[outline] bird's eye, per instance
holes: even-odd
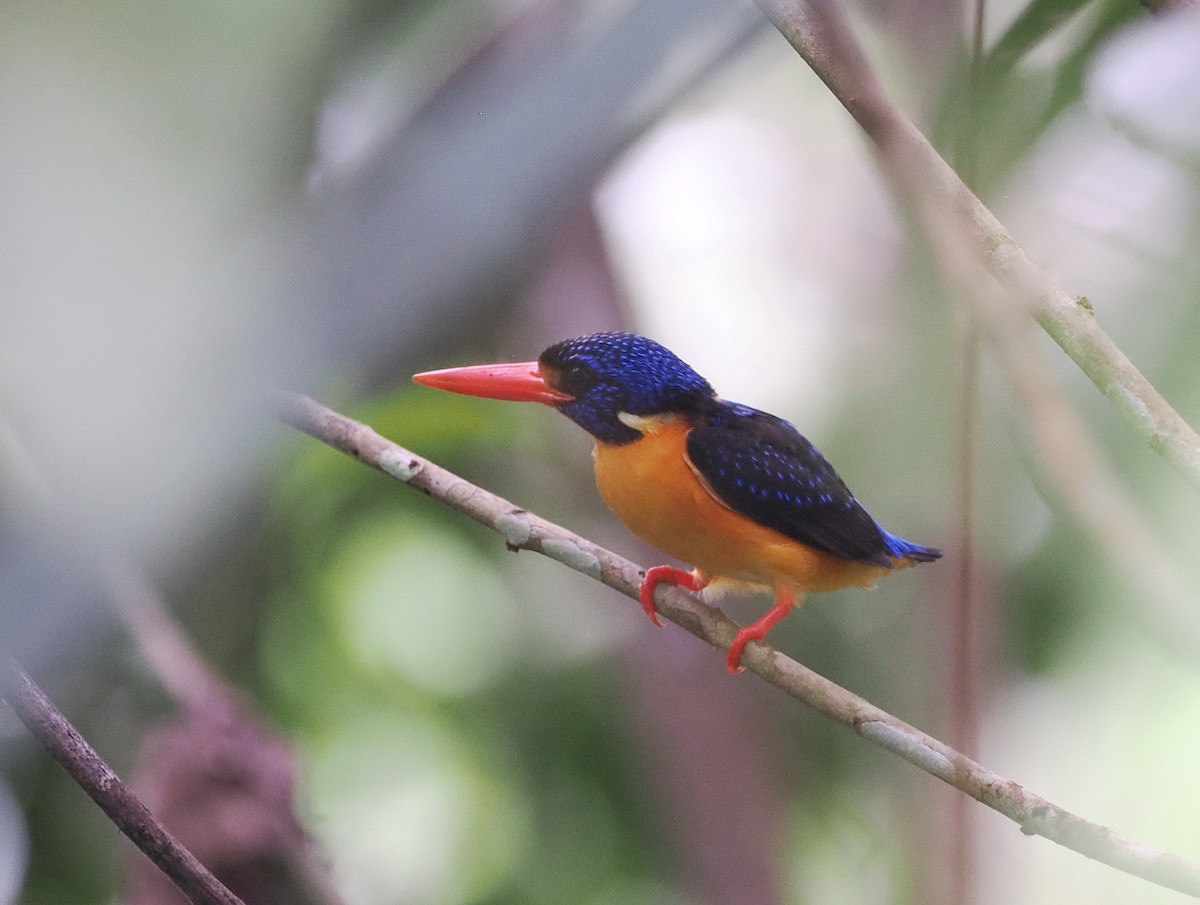
[[[564,390],[574,396],[578,396],[587,391],[595,383],[595,375],[591,368],[582,363],[575,362],[568,365],[562,373],[562,385]]]

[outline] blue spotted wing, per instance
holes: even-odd
[[[822,454],[787,421],[746,406],[725,402],[717,413],[688,432],[686,455],[716,497],[729,508],[790,538],[844,559],[890,565],[888,536],[859,503]]]

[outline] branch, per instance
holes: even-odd
[[[175,702],[184,709],[225,719],[235,718],[239,708],[249,708],[244,697],[220,677],[194,648],[159,593],[132,564],[114,553],[101,563],[105,588],[118,616],[152,672]]]
[[[1200,898],[1200,866],[1175,855],[1156,850],[1083,819],[987,769],[956,750],[878,708],[762,642],[750,642],[741,661],[747,669],[794,698],[1015,821],[1025,834],[1038,835],[1123,871]],[[636,600],[643,572],[635,564],[567,530],[526,511],[380,436],[372,429],[303,396],[285,396],[278,417],[288,425],[420,491],[503,535],[509,550],[527,549],[547,556]],[[727,650],[738,628],[720,611],[676,589],[660,586],[656,596],[660,614],[720,650]]]
[[[114,823],[178,888],[194,905],[243,905],[242,901],[230,891],[181,844],[125,785],[33,681],[16,663],[9,661],[6,672],[7,700],[22,722],[42,747],[75,781]]]
[[[1153,450],[1162,455],[1195,486],[1200,488],[1200,437],[1144,377],[1096,321],[1090,305],[1063,292],[1010,236],[1003,226],[963,182],[916,127],[889,98],[875,76],[835,0],[814,0],[808,6],[798,0],[756,0],[763,12],[861,126],[875,146],[881,165],[896,191],[918,212],[932,205],[961,219],[965,232],[974,238],[974,250],[996,279],[1016,295],[1043,328],[1133,426]]]

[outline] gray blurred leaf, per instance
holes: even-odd
[[[1086,84],[1086,99],[1089,106],[1136,140],[1171,155],[1200,162],[1200,7],[1146,21],[1121,33],[1102,52]]]

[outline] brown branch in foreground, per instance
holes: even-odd
[[[1026,834],[1039,835],[1103,863],[1158,884],[1200,898],[1200,866],[1175,855],[1156,850],[1083,819],[987,769],[956,750],[878,708],[762,642],[750,642],[741,660],[747,669],[794,698],[1015,821]],[[371,428],[303,396],[284,396],[278,416],[283,422],[420,491],[502,534],[510,550],[525,549],[544,554],[637,600],[642,572],[635,564],[567,530],[526,511],[380,436]],[[720,611],[679,590],[660,586],[656,597],[660,614],[718,649],[727,650],[738,628]]]
[[[38,742],[64,769],[113,822],[178,888],[194,905],[243,905],[242,901],[229,890],[174,837],[137,797],[130,792],[113,771],[25,672],[16,663],[8,662],[5,672],[5,697],[22,722]]]

